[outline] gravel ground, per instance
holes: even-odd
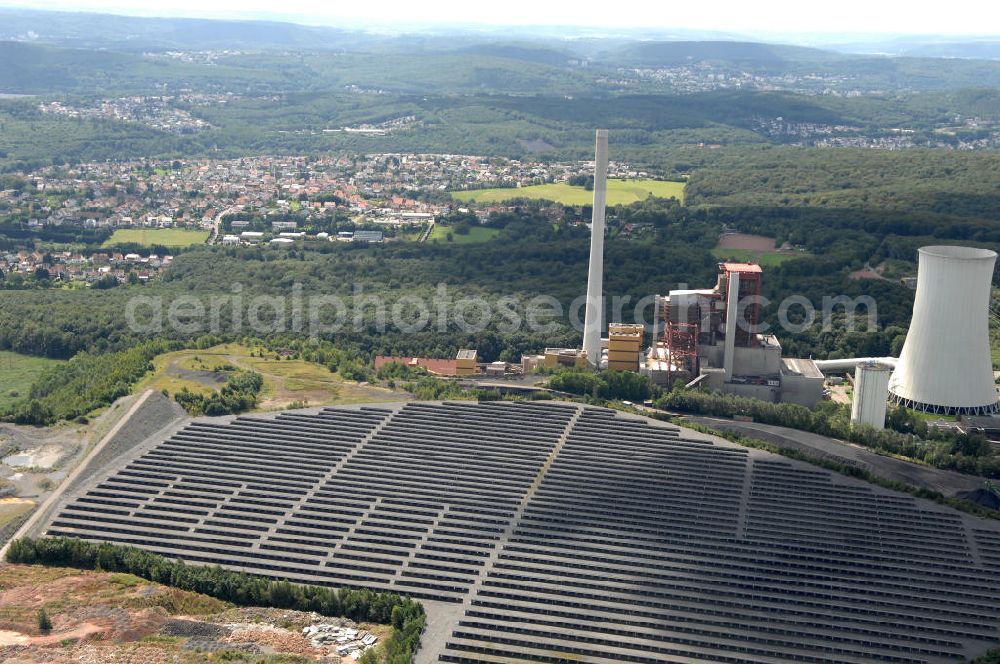
[[[251,654],[261,654],[266,651],[255,643],[243,642],[224,642],[210,638],[200,637],[192,637],[183,644],[182,649],[189,651],[211,653],[223,651],[236,651]]]
[[[186,415],[181,407],[160,393],[152,393],[146,402],[105,446],[101,452],[92,460],[88,468],[78,477],[73,486],[68,487],[67,493],[75,490],[102,471],[114,461],[119,459],[148,437]]]
[[[142,443],[151,439],[153,435],[183,421],[186,415],[181,407],[158,392],[153,392],[146,401],[105,445],[101,450],[62,491],[62,495],[50,505],[46,506],[46,511],[32,526],[28,536],[40,536],[45,532],[49,522],[66,503],[74,499],[76,495],[129,460],[132,454]],[[116,402],[115,408],[129,410],[137,397],[126,397]]]
[[[194,637],[210,639],[216,639],[227,636],[232,632],[224,626],[215,624],[191,620],[173,619],[168,619],[164,624],[158,633],[164,636],[189,637]]]
[[[312,646],[301,634],[267,625],[245,625],[233,630],[232,634],[220,640],[226,644],[235,644],[252,643],[264,649],[285,653],[312,657],[318,654],[318,650]]]

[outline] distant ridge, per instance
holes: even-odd
[[[753,42],[719,41],[661,41],[630,44],[612,53],[616,59],[629,62],[637,66],[649,66],[670,67],[705,61],[712,62],[724,61],[733,64],[740,64],[757,68],[776,69],[804,62],[832,62],[846,59],[850,56],[808,47],[768,44]]]
[[[535,44],[505,43],[492,43],[478,44],[461,48],[458,52],[489,56],[559,66],[566,65],[569,60],[578,57],[571,53],[549,48],[542,47]]]
[[[183,48],[187,49],[234,48],[305,48],[332,49],[348,47],[361,34],[330,27],[316,27],[270,21],[248,21],[178,18],[152,18],[90,13],[56,12],[13,9],[0,9],[0,39],[85,48],[101,47],[134,50]]]

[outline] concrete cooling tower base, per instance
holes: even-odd
[[[924,403],[904,398],[894,394],[890,394],[890,401],[893,405],[905,407],[909,409],[921,412],[936,414],[956,416],[961,415],[989,415],[1000,411],[1000,403],[994,403],[990,405],[980,406],[948,406]]]

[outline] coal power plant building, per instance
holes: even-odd
[[[667,296],[655,296],[655,320],[662,333],[650,349],[641,370],[656,384],[672,387],[679,379],[687,384],[771,402],[793,403],[812,408],[822,399],[824,377],[813,360],[805,358],[784,358],[778,337],[760,333],[762,268],[754,263],[723,262],[719,264],[718,280],[714,288],[671,290]]]
[[[427,402],[287,411],[279,414],[183,420],[124,453],[112,467],[96,472],[61,498],[40,533],[132,545],[195,564],[215,565],[303,583],[388,590],[422,599],[430,620],[414,663],[492,664],[535,661],[546,664],[744,662],[765,663],[956,662],[981,655],[1000,640],[1000,524],[760,450],[649,419],[578,404],[554,402]]]
[[[904,346],[888,387],[893,403],[930,413],[981,415],[996,412],[998,408],[997,389],[994,381],[989,336],[989,311],[992,280],[997,254],[987,249],[953,246],[927,246],[919,249],[918,278],[913,314]]]

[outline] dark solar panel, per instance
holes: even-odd
[[[999,639],[1000,597],[1000,528],[949,510],[773,456],[684,434],[678,429],[566,403],[413,403],[399,409],[327,409],[317,414],[283,413],[275,417],[240,417],[229,423],[198,420],[92,487],[60,510],[48,533],[131,544],[196,563],[217,564],[293,581],[385,589],[461,605],[460,617],[434,654],[440,661],[470,664],[518,660],[572,664],[580,662],[944,662],[978,654]]]

